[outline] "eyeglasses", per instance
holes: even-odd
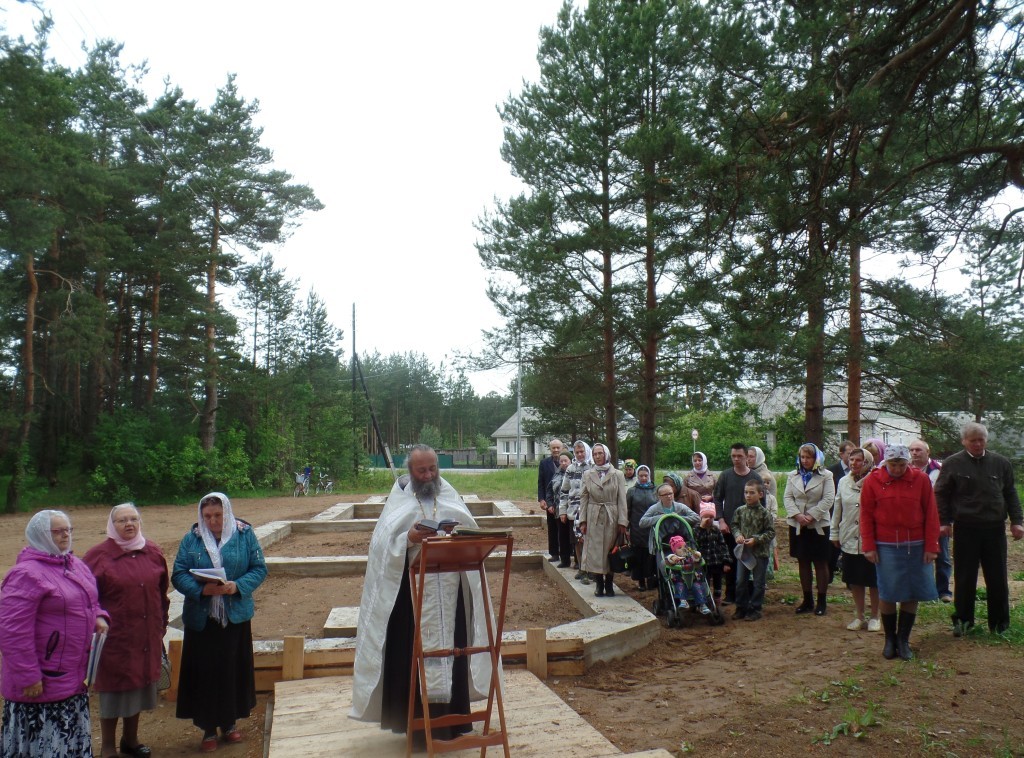
[[[209,497],[202,500],[200,506],[204,507],[208,505],[222,505],[222,501],[216,497]]]
[[[70,536],[73,532],[73,527],[67,527],[65,528],[51,529],[50,532],[54,535],[66,535]]]
[[[118,525],[124,525],[132,523],[137,524],[141,521],[139,517],[127,517],[125,518],[120,518],[115,520],[114,523]]]

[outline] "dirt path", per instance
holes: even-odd
[[[984,633],[962,640],[953,639],[948,626],[948,606],[925,607],[911,642],[920,658],[910,663],[894,663],[881,658],[882,635],[846,631],[852,608],[846,588],[835,583],[830,589],[829,614],[823,617],[795,616],[791,603],[797,594],[795,567],[787,558],[777,580],[769,588],[765,619],[755,623],[729,621],[717,629],[695,620],[682,629],[664,630],[656,643],[629,658],[593,668],[583,677],[552,680],[549,686],[624,751],[662,747],[674,754],[789,756],[799,752],[836,755],[969,756],[1024,755],[1024,706],[1017,694],[1024,675],[1024,652]],[[142,716],[141,734],[159,756],[194,755],[198,745],[198,731],[173,717],[173,703]],[[234,501],[236,514],[256,524],[278,519],[307,518],[338,501],[335,496]],[[195,520],[194,507],[152,506],[143,509],[144,533],[164,547],[171,560],[182,535]],[[76,550],[80,554],[103,539],[107,508],[71,508]],[[262,696],[252,718],[245,722],[246,742],[219,749],[218,755],[256,758],[262,757],[262,736],[266,698]],[[23,545],[25,516],[0,516],[0,564],[6,571]],[[257,593],[257,622],[270,636],[295,606],[275,606],[271,591],[263,598]],[[542,550],[546,542],[542,529],[517,532],[518,546]],[[335,544],[340,553],[364,554],[368,535],[351,536]],[[1011,544],[1010,575],[1024,571],[1024,544]],[[525,595],[541,595],[527,582],[509,598],[510,606],[525,604]],[[618,585],[649,606],[654,593],[635,593],[631,580],[619,578]],[[843,723],[862,721],[863,740],[843,733]],[[296,605],[314,604],[317,593],[293,593]],[[1010,582],[1014,604],[1021,602],[1021,582]]]

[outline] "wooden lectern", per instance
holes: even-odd
[[[479,747],[483,758],[489,745],[503,745],[505,758],[510,758],[510,753],[499,676],[501,639],[512,554],[513,537],[504,533],[497,536],[459,536],[431,537],[422,542],[419,556],[410,567],[410,584],[414,616],[413,665],[410,674],[407,739],[407,756],[412,754],[413,731],[424,730],[428,756],[438,753]],[[424,650],[420,628],[425,578],[428,574],[477,571],[481,581],[488,644],[458,648]],[[431,719],[429,712],[425,666],[425,658],[470,656],[475,654],[487,654],[490,660],[491,674],[486,709],[464,714],[453,714]],[[484,570],[484,561],[491,552],[503,547],[506,553],[495,626],[490,594]],[[466,734],[450,740],[433,740],[431,726],[446,727],[471,724],[483,721],[482,734]],[[415,690],[418,678],[423,712],[423,717],[415,717]],[[492,709],[496,704],[500,729],[491,731]]]

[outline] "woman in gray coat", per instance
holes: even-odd
[[[629,525],[628,513],[626,505],[626,485],[623,474],[611,464],[608,448],[602,442],[594,445],[592,452],[594,464],[583,476],[580,497],[580,530],[584,537],[582,564],[582,571],[595,575],[596,586],[595,596],[614,596],[613,574],[610,567],[608,555],[615,543],[616,535],[627,533]]]

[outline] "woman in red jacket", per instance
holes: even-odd
[[[938,552],[939,525],[937,509],[929,476],[909,465],[909,450],[905,445],[897,444],[886,447],[884,466],[873,471],[864,481],[860,503],[860,521],[862,552],[865,558],[875,565],[882,625],[885,633],[884,658],[910,660],[913,656],[909,644],[909,636],[915,620],[918,602],[937,599],[932,565]]]
[[[96,578],[101,603],[111,617],[110,631],[100,661],[95,687],[98,693],[101,728],[101,758],[117,756],[119,751],[115,741],[118,718],[123,719],[123,732],[119,747],[122,754],[145,758],[150,755],[150,748],[138,741],[138,727],[141,710],[153,710],[157,703],[157,682],[159,678],[164,635],[167,627],[169,602],[168,593],[169,580],[166,561],[160,547],[142,536],[140,514],[132,503],[114,506],[108,518],[107,531],[108,539],[88,551],[84,558]]]

